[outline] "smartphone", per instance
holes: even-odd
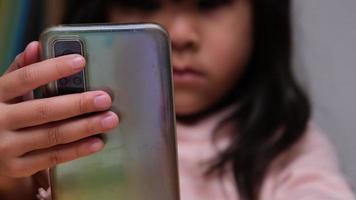
[[[102,134],[105,138],[105,148],[99,153],[57,166],[50,171],[52,194],[53,200],[163,200],[179,200],[179,194],[174,107],[173,100],[172,71],[170,60],[170,44],[167,32],[158,25],[154,24],[128,24],[122,25],[99,24],[95,25],[73,25],[53,27],[46,30],[42,33],[40,38],[42,59],[47,59],[73,53],[83,55],[87,62],[84,70],[74,75],[53,82],[35,91],[36,97],[41,98],[77,93],[93,90],[105,90],[113,97],[113,105],[112,110],[120,115],[120,124],[118,128],[110,132]]]

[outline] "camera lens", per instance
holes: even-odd
[[[85,91],[85,76],[84,69],[83,71],[65,78],[63,78],[57,81],[57,85],[58,95],[70,94],[75,93],[80,93]],[[54,51],[55,57],[57,57],[70,54],[78,54],[83,55],[83,43],[79,40],[70,40],[67,39],[63,40],[56,40],[54,43]]]
[[[69,82],[67,77],[60,79],[58,82],[60,86],[66,86],[68,83]]]
[[[67,55],[75,53],[76,52],[74,52],[69,49],[67,49],[63,51],[62,54],[63,55]]]
[[[57,57],[70,54],[78,54],[83,55],[82,50],[82,44],[80,41],[76,40],[56,40],[54,44],[54,49],[55,57]]]
[[[81,77],[74,77],[73,82],[74,84],[78,86],[82,84],[82,80]]]

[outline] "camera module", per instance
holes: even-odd
[[[83,69],[82,71],[76,74],[61,79],[57,81],[57,87],[58,95],[70,94],[75,93],[80,93],[85,91],[86,90],[85,81],[85,73]],[[72,54],[79,54],[83,56],[83,45],[82,41],[76,39],[70,40],[72,39],[59,39],[54,42],[54,56],[57,57]]]

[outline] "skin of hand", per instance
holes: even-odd
[[[34,89],[53,81],[77,73],[85,67],[85,59],[79,55],[68,55],[43,61],[39,60],[39,42],[31,42],[24,51],[18,55],[5,73],[0,78],[0,198],[4,191],[10,190],[24,180],[38,172],[62,163],[95,153],[101,150],[104,145],[103,141],[96,137],[89,137],[108,131],[117,127],[119,122],[118,116],[109,110],[112,104],[110,96],[103,91],[92,91],[76,94],[39,99],[33,99],[30,94]],[[18,188],[17,192],[22,190]]]

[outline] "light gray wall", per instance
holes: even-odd
[[[295,35],[294,39],[295,51],[295,68],[299,76],[312,98],[314,109],[314,116],[315,120],[328,135],[337,148],[340,160],[342,164],[342,168],[355,186],[356,182],[356,0],[295,0],[293,8],[294,26]]]

